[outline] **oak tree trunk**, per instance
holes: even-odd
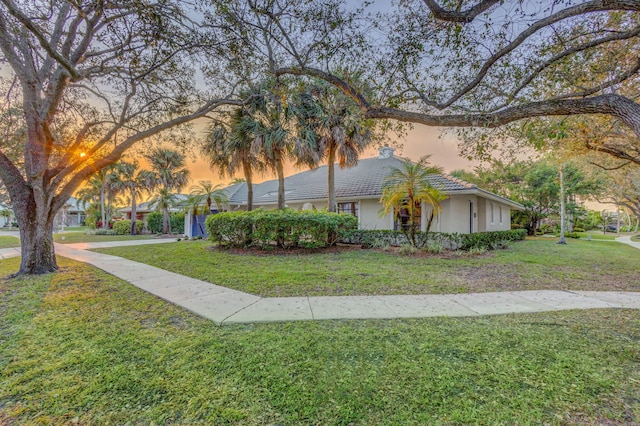
[[[56,271],[58,270],[54,248],[53,239],[53,232],[55,212],[48,209],[37,209],[31,203],[21,206],[17,206],[15,211],[20,233],[21,247],[21,262],[19,272],[15,275],[28,274],[44,274]]]

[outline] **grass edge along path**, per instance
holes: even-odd
[[[20,242],[19,238],[11,236],[1,236],[0,234],[0,249],[9,248],[15,248],[20,247]]]
[[[435,318],[420,320],[328,321],[220,327],[143,292],[91,266],[61,259],[61,273],[0,282],[0,423],[35,424],[175,423],[248,424],[573,424],[636,423],[640,421],[640,320],[636,311],[620,310],[571,311],[474,318]],[[0,262],[0,277],[16,268],[16,258]]]
[[[515,243],[507,250],[498,250],[477,256],[443,254],[425,257],[409,256],[375,250],[348,249],[337,252],[283,255],[248,253],[212,249],[208,241],[187,241],[151,246],[143,250],[132,247],[121,247],[95,250],[99,252],[123,257],[218,285],[264,297],[370,295],[413,294],[445,294],[481,292],[533,290],[636,291],[640,291],[640,280],[637,273],[637,249],[618,243],[575,240],[564,246],[546,238],[537,238]]]

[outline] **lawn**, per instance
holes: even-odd
[[[640,317],[637,311],[623,310],[576,311],[469,318],[438,318],[415,320],[301,322],[220,327],[150,295],[93,267],[61,259],[62,273],[0,282],[0,424],[337,424],[630,424],[640,422]],[[18,259],[0,261],[0,277],[18,269]]]
[[[581,232],[577,233],[580,237],[581,238],[589,238],[589,237],[594,240],[608,240],[612,241],[615,240],[618,235],[614,232],[615,233],[604,233],[601,231],[589,231],[585,232]]]
[[[509,250],[500,250],[476,256],[450,255],[424,257],[406,256],[391,252],[353,249],[337,252],[300,255],[256,255],[212,249],[207,241],[189,241],[159,245],[142,250],[134,246],[96,250],[102,252],[124,257],[227,287],[267,297],[290,296],[395,294],[431,294],[541,289],[604,290],[640,291],[640,278],[638,274],[638,250],[620,243],[576,240],[569,240],[567,245],[557,245],[555,239],[542,237],[512,244]]]
[[[640,242],[640,235],[634,235],[636,236],[632,236],[631,239],[634,242]]]
[[[20,242],[18,238],[10,236],[0,236],[0,249],[7,248],[11,248],[20,247]]]
[[[101,235],[87,234],[83,231],[73,231],[69,232],[53,233],[54,242],[63,244],[84,243],[93,242],[116,241],[122,241],[142,239],[159,238],[154,234],[134,235],[136,236],[128,235]]]

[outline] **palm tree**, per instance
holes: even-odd
[[[220,210],[229,203],[228,198],[221,185],[214,185],[209,181],[199,181],[198,185],[195,185],[190,188],[190,196],[187,203],[193,208],[193,212],[194,218],[200,229],[203,234],[205,233],[202,224],[197,221],[198,214],[201,208],[206,215],[210,214],[212,205],[214,202],[216,205],[218,210]]]
[[[201,148],[201,152],[208,160],[211,169],[218,169],[221,177],[230,177],[242,169],[247,187],[247,210],[251,211],[253,207],[253,173],[264,171],[264,164],[256,154],[251,150],[253,139],[252,135],[246,132],[245,120],[251,119],[243,108],[236,108],[230,115],[227,123],[217,123],[211,128],[204,144]]]
[[[131,163],[124,161],[120,161],[115,167],[119,174],[119,178],[114,183],[117,190],[127,193],[131,207],[131,224],[130,235],[136,235],[137,205],[137,198],[142,196],[143,192],[151,191],[154,186],[154,173],[146,170],[138,171],[138,163],[135,161]]]
[[[374,123],[370,120],[365,120],[360,109],[356,107],[350,99],[325,84],[318,83],[307,91],[302,93],[298,104],[299,114],[308,124],[318,136],[318,152],[327,159],[328,199],[328,209],[331,213],[336,211],[335,187],[335,163],[337,159],[340,168],[351,167],[357,165],[359,156],[363,151],[373,140],[374,136],[373,129]]]
[[[155,196],[149,203],[149,207],[163,211],[163,218],[162,233],[171,235],[172,231],[170,221],[170,209],[175,206],[176,206],[179,200],[176,195],[171,192],[168,188],[161,187],[156,191]]]
[[[266,84],[262,90],[252,97],[253,102],[246,106],[250,119],[243,120],[243,131],[252,136],[251,152],[262,158],[266,166],[276,173],[278,180],[278,209],[285,209],[284,163],[289,160],[293,160],[297,166],[305,165],[313,168],[318,164],[319,158],[317,147],[317,135],[307,127],[305,122],[296,112],[296,108],[290,107],[287,103],[285,94],[279,95],[275,92],[282,89],[278,87],[273,88]]]
[[[162,148],[156,148],[149,153],[146,157],[149,161],[151,165],[153,174],[147,177],[152,185],[158,188],[155,199],[151,204],[158,208],[163,210],[163,233],[171,233],[169,208],[175,205],[176,198],[171,191],[178,191],[184,187],[189,181],[189,171],[185,166],[185,156],[178,151]]]
[[[115,166],[111,165],[102,169],[90,177],[84,187],[78,191],[76,195],[80,203],[85,208],[87,204],[99,210],[101,227],[103,228],[108,227],[110,215],[111,205],[115,196],[114,183],[117,179],[117,175],[114,171]]]
[[[412,245],[416,247],[416,233],[417,229],[416,218],[422,204],[425,203],[431,206],[431,213],[426,225],[426,232],[429,232],[433,220],[441,209],[441,201],[447,198],[445,194],[432,186],[428,179],[429,174],[442,173],[441,168],[428,165],[428,156],[421,158],[419,162],[415,163],[405,160],[400,168],[392,168],[390,172],[383,180],[381,201],[383,208],[381,215],[383,216],[393,211],[397,221],[401,212],[405,212],[408,217],[407,225],[402,229]]]

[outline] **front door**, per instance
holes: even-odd
[[[469,233],[473,233],[474,231],[473,223],[474,221],[474,204],[471,200],[469,203]]]

